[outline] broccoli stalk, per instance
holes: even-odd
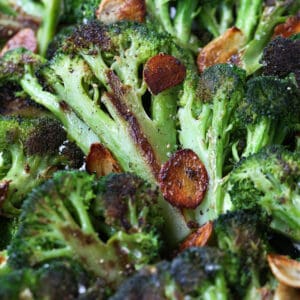
[[[246,146],[242,154],[243,157],[256,153],[265,146],[276,144],[282,144],[289,131],[294,128],[298,121],[300,112],[299,107],[299,90],[295,82],[293,77],[289,78],[281,79],[271,76],[260,76],[252,79],[247,82],[247,88],[245,100],[241,105],[238,112],[242,128],[246,128],[247,132],[246,137]]]
[[[59,18],[62,2],[62,0],[41,0],[41,1],[43,5],[43,12],[42,23],[39,29],[37,39],[38,37],[39,53],[43,56],[45,56],[49,44],[53,38],[55,34],[56,30],[56,28]]]
[[[175,7],[171,7],[174,3],[170,0],[166,1],[158,0],[146,0],[147,9],[149,14],[157,20],[163,29],[174,37],[178,44],[186,48],[196,51],[199,46],[199,42],[196,38],[192,33],[192,24],[194,19],[199,12],[198,7],[199,6],[198,1],[192,0],[185,1],[183,0],[176,1]],[[174,16],[170,15],[173,13],[170,10],[174,9]]]
[[[209,187],[203,202],[196,210],[195,220],[201,223],[205,223],[208,219],[214,219],[216,216],[224,211],[222,180],[224,175],[224,166],[228,151],[231,147],[230,134],[234,127],[233,116],[236,109],[244,94],[244,86],[245,75],[243,71],[235,67],[225,64],[223,65],[215,65],[205,70],[200,79],[198,91],[192,90],[189,83],[185,86],[182,105],[178,112],[180,124],[180,140],[183,147],[191,149],[197,154],[206,167],[209,179]],[[202,217],[201,210],[204,214]]]
[[[48,181],[33,192],[25,202],[22,211],[20,228],[9,249],[9,265],[14,268],[27,267],[33,267],[53,259],[69,258],[75,260],[89,272],[100,278],[109,287],[116,288],[125,277],[140,266],[150,262],[157,256],[159,247],[158,235],[152,228],[160,225],[156,221],[158,217],[153,214],[142,213],[140,222],[146,226],[128,233],[115,227],[115,233],[105,242],[100,239],[93,226],[89,209],[93,204],[99,187],[105,185],[112,184],[112,180],[116,186],[121,175],[112,178],[98,186],[94,183],[95,177],[83,172],[71,171],[55,173],[54,178]],[[139,179],[128,175],[121,180],[128,185],[128,190],[123,190],[123,206],[126,200],[132,199],[132,203],[128,203],[129,207],[144,200],[143,195],[149,194],[145,200],[152,203],[146,203],[144,210],[157,210],[157,193],[153,193],[150,186]],[[115,212],[121,209],[116,200],[109,208]],[[141,206],[136,207],[137,214]],[[108,209],[107,214],[112,213]]]
[[[271,227],[286,235],[296,241],[300,240],[300,228],[299,219],[300,215],[299,204],[299,179],[300,161],[299,152],[292,153],[278,146],[271,147],[262,149],[261,151],[242,160],[230,174],[228,181],[228,190],[234,209],[259,207],[271,217]]]

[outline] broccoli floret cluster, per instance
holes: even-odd
[[[227,0],[222,1],[190,0],[129,0],[125,1],[99,0],[86,1],[78,0],[0,0],[0,299],[128,299],[265,299],[298,298],[299,278],[300,206],[300,155],[299,28],[299,1]]]

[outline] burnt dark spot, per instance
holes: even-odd
[[[66,240],[77,239],[80,243],[82,247],[87,246],[94,244],[97,244],[97,240],[93,235],[84,233],[81,229],[77,228],[72,228],[69,226],[64,226],[60,227],[60,230],[64,236]]]
[[[26,164],[24,168],[24,170],[26,173],[30,173],[30,165],[28,164]]]
[[[76,52],[82,49],[87,49],[91,46],[96,46],[105,51],[109,51],[111,48],[111,41],[107,33],[107,29],[104,25],[97,21],[92,21],[87,24],[83,24],[77,28],[74,32],[68,39],[66,45],[63,50],[70,50]]]
[[[49,154],[53,154],[58,153],[59,148],[66,139],[67,137],[66,133],[60,124],[56,120],[48,119],[42,119],[37,125],[32,132],[26,141],[25,146],[26,153],[29,155],[39,154],[37,155]]]
[[[160,170],[160,166],[157,160],[153,149],[146,136],[144,135],[136,117],[126,105],[124,99],[127,95],[130,88],[128,86],[124,86],[112,70],[106,72],[108,83],[112,90],[112,93],[107,93],[108,98],[115,107],[120,115],[128,124],[129,131],[132,139],[140,150],[141,153],[151,168],[154,175],[157,179],[158,174]]]
[[[62,101],[59,102],[59,105],[61,109],[65,112],[66,112],[70,111],[70,107],[69,106],[66,102],[62,100]]]

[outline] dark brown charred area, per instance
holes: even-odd
[[[155,177],[157,178],[159,173],[160,167],[151,144],[149,142],[147,138],[144,134],[136,117],[131,111],[125,104],[124,98],[127,97],[129,87],[124,86],[120,81],[113,71],[109,70],[106,74],[108,81],[109,86],[111,87],[112,91],[111,93],[107,93],[108,98],[115,107],[122,118],[128,125],[129,132],[131,137],[149,166],[150,166]]]
[[[181,83],[185,79],[186,75],[186,69],[184,65],[180,61],[174,57],[170,55],[164,54],[158,54],[148,60],[144,68],[143,72],[143,76],[146,83],[148,87],[152,94],[156,95],[163,91],[167,89],[175,86]]]
[[[67,242],[72,236],[71,240],[72,239],[75,239],[79,241],[80,246],[85,247],[85,246],[89,246],[93,244],[97,244],[98,242],[96,238],[92,235],[90,234],[86,234],[79,228],[75,228],[68,226],[62,226],[59,228]]]
[[[66,133],[62,127],[57,121],[48,119],[43,119],[37,124],[37,128],[35,128],[26,141],[25,146],[26,152],[28,155],[32,155],[36,154],[40,155],[47,154],[53,154],[58,153],[59,148],[67,138]]]
[[[116,174],[109,178],[106,184],[107,187],[105,191],[102,196],[103,202],[105,206],[106,210],[105,216],[107,224],[119,224],[123,227],[126,232],[131,232],[131,225],[128,219],[128,208],[130,200],[137,208],[139,205],[137,197],[142,197],[144,201],[144,205],[148,205],[147,200],[147,196],[152,197],[151,193],[154,193],[150,189],[146,191],[147,193],[144,198],[142,189],[144,184],[145,184],[143,180],[136,176],[131,174],[124,173],[120,174]]]
[[[96,21],[85,24],[78,27],[74,32],[68,39],[64,48],[65,52],[69,50],[76,52],[77,50],[84,49],[88,50],[91,45],[98,46],[101,50],[108,51],[111,49],[111,41],[106,30],[106,27],[102,24]]]

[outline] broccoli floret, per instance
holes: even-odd
[[[55,172],[53,178],[32,192],[24,203],[22,210],[20,227],[8,250],[9,254],[9,265],[14,268],[27,267],[35,267],[52,259],[70,258],[75,260],[89,272],[102,280],[106,287],[116,288],[123,279],[136,269],[156,259],[159,252],[159,234],[150,226],[140,227],[140,231],[128,233],[117,228],[115,233],[105,242],[100,239],[92,224],[91,214],[90,210],[97,194],[98,184],[94,182],[94,176],[79,171]],[[143,221],[147,224],[152,224],[150,213]],[[150,208],[155,210],[156,200],[155,194]],[[134,199],[132,194],[126,198],[132,204],[128,198]],[[135,177],[129,179],[134,181]]]
[[[250,210],[239,210],[220,215],[213,223],[213,232],[219,249],[236,254],[239,258],[239,265],[237,265],[237,271],[239,274],[239,282],[231,287],[241,298],[253,287],[259,288],[264,285],[268,277],[267,274],[270,276],[268,269],[267,253],[271,251],[271,247],[269,241],[270,230],[268,228],[269,218],[262,213],[259,209],[254,209]]]
[[[84,21],[90,20],[95,18],[95,12],[101,1],[102,0],[94,0],[86,2],[87,1],[79,0],[63,0],[63,5],[64,9],[62,17],[61,18],[61,22],[69,24],[80,23]]]
[[[94,133],[74,112],[65,102],[51,93],[45,90],[36,77],[36,72],[40,65],[44,63],[44,59],[40,56],[36,55],[29,51],[22,49],[16,49],[5,54],[0,60],[0,90],[7,84],[14,84],[15,86],[19,86],[30,96],[34,97],[34,101],[47,109],[61,121],[68,134],[68,138],[75,141],[81,150],[86,154],[89,152],[90,146],[92,144],[100,141]]]
[[[294,128],[299,121],[300,110],[299,101],[299,90],[293,78],[280,79],[273,76],[259,76],[252,79],[247,82],[247,89],[244,103],[243,101],[238,111],[239,117],[239,121],[246,130],[246,146],[242,155],[245,156],[256,153],[265,146],[276,144],[282,144],[289,131]]]
[[[36,269],[25,268],[18,270],[12,270],[6,274],[0,275],[0,298],[6,300],[33,299],[47,299],[51,300],[60,299],[76,299],[87,290],[92,281],[89,274],[84,271],[79,265],[72,261],[62,260],[58,261],[52,261],[43,265]]]
[[[267,214],[271,217],[271,227],[297,241],[300,239],[299,209],[298,205],[299,201],[300,156],[298,152],[290,152],[279,146],[270,146],[272,147],[262,149],[261,151],[242,160],[230,174],[228,181],[228,193],[230,194],[231,200],[235,209],[259,207]]]
[[[163,221],[158,204],[152,199],[158,199],[158,190],[152,188],[149,184],[145,184],[145,181],[135,175],[127,173],[122,174],[111,174],[100,179],[98,183],[97,196],[95,201],[94,212],[95,216],[101,216],[105,218],[105,223],[114,228],[115,231],[120,230],[129,233],[135,233],[151,231],[158,231],[162,227]],[[148,223],[150,219],[152,223]]]
[[[209,179],[209,183],[208,190],[202,204],[197,208],[194,219],[200,223],[204,223],[209,219],[213,219],[225,210],[224,207],[222,181],[224,174],[224,167],[227,161],[229,161],[228,154],[234,142],[230,137],[235,125],[233,115],[244,95],[244,89],[245,75],[244,71],[234,66],[226,64],[216,65],[206,69],[200,78],[199,84],[195,91],[191,88],[191,84],[186,84],[182,98],[182,106],[178,112],[180,124],[180,133],[179,137],[183,148],[192,149],[199,157],[206,167]]]
[[[10,215],[18,215],[20,211],[20,207],[23,199],[32,189],[50,176],[58,168],[66,163],[63,157],[59,155],[59,148],[66,139],[66,133],[57,121],[49,118],[27,119],[19,119],[10,117],[2,117],[0,120],[0,151],[2,159],[0,185],[1,205],[1,214]],[[3,171],[2,166],[5,166]]]
[[[294,73],[299,86],[300,86],[300,55],[299,51],[300,45],[300,38],[293,40],[288,38],[278,37],[270,42],[264,50],[262,58],[263,71],[264,75],[268,75],[277,76],[283,78],[287,76],[291,73]]]
[[[228,253],[225,253],[215,248],[209,247],[201,247],[197,248],[189,248],[169,262],[164,261],[154,266],[150,266],[143,269],[122,284],[116,294],[109,299],[111,300],[128,299],[132,300],[143,299],[154,299],[154,294],[156,299],[174,299],[188,297],[192,299],[231,299],[232,296],[228,287],[227,282],[231,280],[227,273],[230,273],[232,268],[235,263],[235,258]]]

